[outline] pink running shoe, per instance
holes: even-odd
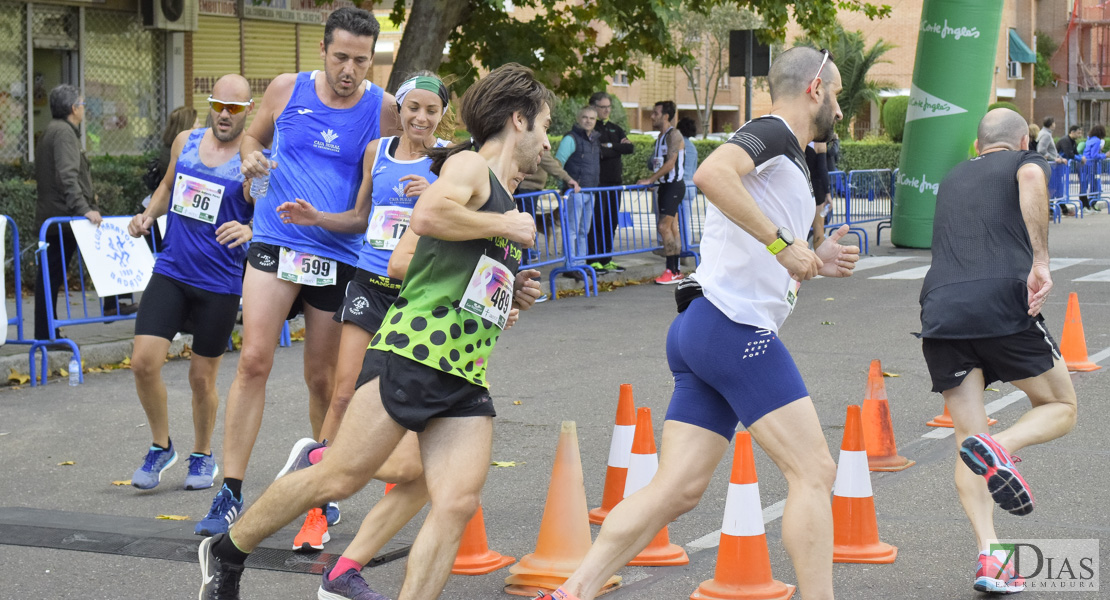
[[[979,554],[978,559],[978,566],[973,587],[977,591],[989,593],[1009,594],[1021,592],[1025,589],[1025,579],[1016,574],[1011,564],[1002,565],[998,558],[989,554]]]
[[[962,460],[973,472],[986,478],[988,489],[997,504],[1002,508],[1015,515],[1025,515],[1031,513],[1034,507],[1034,500],[1029,486],[1018,472],[1010,454],[989,435],[984,433],[969,437],[962,442],[960,453]]]

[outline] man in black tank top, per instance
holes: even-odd
[[[980,554],[973,587],[982,592],[1012,593],[1024,590],[1024,581],[1007,552],[998,548],[992,515],[994,502],[1014,514],[1023,515],[1033,511],[1033,497],[1028,485],[1015,468],[1010,453],[1066,435],[1075,425],[1077,399],[1065,365],[1040,313],[1052,287],[1048,253],[1047,182],[1049,166],[1043,157],[1029,150],[1028,130],[1024,118],[1009,109],[990,111],[979,124],[976,148],[980,155],[953,168],[938,188],[932,247],[933,261],[920,292],[923,350],[935,391],[942,393],[955,427],[955,437],[964,466],[956,464],[956,487],[978,542]],[[996,380],[1009,381],[1028,395],[1033,408],[1014,425],[993,435],[988,434],[982,390]]]

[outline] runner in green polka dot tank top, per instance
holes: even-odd
[[[462,241],[447,241],[422,236],[417,245],[398,298],[385,316],[381,327],[371,342],[370,348],[396,353],[428,366],[457,376],[487,388],[485,375],[490,355],[506,321],[513,299],[513,287],[521,256],[521,246],[502,237]],[[478,211],[504,213],[516,209],[515,201],[490,171],[490,198]]]

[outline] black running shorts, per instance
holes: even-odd
[[[353,279],[347,284],[345,301],[339,311],[335,312],[333,319],[338,323],[350,322],[373,334],[379,328],[386,313],[398,295],[401,281],[374,274],[362,269],[357,269]]]
[[[304,304],[325,312],[337,312],[344,303],[346,286],[353,278],[356,267],[336,260],[337,271],[335,284],[326,286],[316,286],[302,285],[299,293],[286,319],[291,319],[301,312]],[[247,259],[250,265],[257,270],[268,273],[278,273],[278,261],[281,250],[280,246],[258,242],[250,243]]]
[[[419,432],[424,430],[431,419],[485,416],[494,417],[496,413],[488,389],[395,353],[371,349],[367,351],[356,388],[370,382],[375,372],[380,372],[379,387],[384,408],[394,421],[409,430]]]
[[[155,272],[144,291],[135,326],[135,336],[144,335],[160,337],[171,341],[178,332],[193,333],[192,352],[199,356],[211,358],[220,357],[225,351],[239,311],[240,297],[234,294],[221,294],[201,289]]]
[[[1043,324],[1043,319],[1038,319],[1028,330],[1014,334],[995,338],[955,339],[922,338],[923,351],[933,384],[933,392],[942,392],[959,386],[970,371],[975,368],[983,369],[985,386],[997,381],[1008,382],[1038,376],[1048,371],[1061,356],[1058,346]]]
[[[686,191],[686,185],[684,181],[674,181],[676,182],[661,183],[658,188],[657,195],[657,199],[658,209],[661,216],[676,216],[682,201],[685,197]]]

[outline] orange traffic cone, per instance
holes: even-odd
[[[898,455],[893,429],[891,414],[880,362],[877,358],[871,362],[866,395],[862,405],[863,425],[863,433],[870,471],[900,471],[912,466],[916,462]]]
[[[635,437],[630,458],[627,480],[623,497],[627,497],[646,486],[655,475],[658,469],[658,462],[652,424],[650,408],[642,407],[637,410]],[[634,566],[663,566],[684,565],[689,563],[689,558],[685,550],[669,541],[668,526],[664,526],[644,549],[627,564]]]
[[[480,575],[490,573],[514,562],[515,558],[502,555],[489,549],[484,521],[483,509],[480,505],[477,511],[468,524],[465,529],[451,573],[461,575]]]
[[[834,550],[833,561],[843,563],[893,563],[897,554],[897,547],[879,541],[874,503],[863,436],[860,406],[849,406],[833,492],[832,506],[834,525]]]
[[[945,404],[943,413],[935,417],[926,423],[927,426],[945,428],[953,428],[954,424],[952,418],[946,405]],[[997,419],[988,417],[988,425],[992,426],[998,423]]]
[[[613,507],[623,499],[625,485],[633,442],[635,435],[636,417],[632,393],[632,386],[628,384],[621,384],[619,398],[607,467],[604,491],[601,506],[589,511],[589,523],[600,525]]]
[[[796,587],[773,579],[771,569],[750,436],[748,432],[737,433],[731,476],[715,570],[713,579],[702,582],[691,596],[691,600],[786,600],[793,595]]]
[[[1073,292],[1069,294],[1064,327],[1060,345],[1061,352],[1069,371],[1093,371],[1102,368],[1089,360],[1077,294]]]
[[[591,534],[588,518],[584,482],[575,423],[566,420],[562,425],[543,516],[534,552],[525,556],[516,564],[510,567],[510,576],[505,579],[505,591],[510,594],[533,597],[538,589],[553,590],[566,581],[578,566],[591,546]],[[621,579],[615,576],[606,582],[603,591],[618,585]]]

